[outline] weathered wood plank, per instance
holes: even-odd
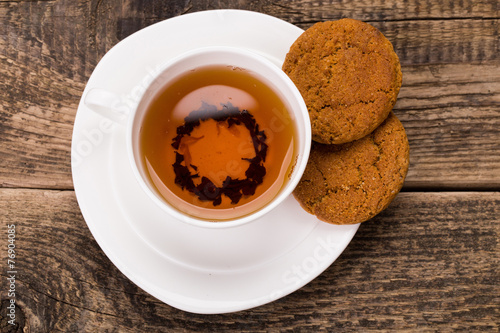
[[[149,25],[174,16],[196,11],[223,8],[232,8],[254,10],[273,15],[304,28],[308,27],[317,21],[334,20],[344,17],[350,17],[370,22],[382,31],[390,39],[404,64],[485,61],[499,59],[499,46],[498,42],[500,13],[498,2],[493,0],[469,1],[456,2],[452,0],[436,3],[428,1],[424,2],[418,0],[386,2],[379,0],[333,2],[335,1],[265,1],[256,3],[252,1],[204,1],[186,2],[178,0],[166,3],[159,3],[155,1],[140,1],[120,0],[105,2],[88,0],[78,3],[66,0],[37,2],[25,1],[0,3],[0,31],[4,31],[0,41],[4,54],[10,58],[15,58],[27,51],[33,55],[41,55],[46,64],[70,76],[81,75],[88,77],[91,70],[106,51],[119,41],[134,32]]]
[[[299,1],[269,1],[260,9],[274,16],[283,18],[295,24],[302,25],[307,25],[312,22],[328,20],[334,20],[347,17],[368,21],[391,21],[414,20],[481,18],[500,18],[500,8],[496,0],[467,0],[458,2],[453,0],[431,1],[408,0],[404,1],[366,0],[361,1],[353,0],[338,1],[334,0],[303,0]]]
[[[490,62],[491,63],[449,64],[427,65],[408,65],[402,67],[403,75],[403,81],[395,110],[420,110],[451,107],[471,107],[500,106],[500,61]]]
[[[430,1],[387,1],[377,0],[355,1],[312,0],[308,1],[273,2],[263,7],[266,12],[306,29],[317,21],[336,20],[346,17],[353,18],[371,23],[387,36],[393,44],[402,64],[417,64],[484,61],[499,59],[500,49],[498,38],[500,26],[500,7],[498,1],[491,0],[477,1],[458,1],[449,0],[436,2]]]
[[[409,187],[442,186],[453,188],[481,187],[498,189],[500,164],[498,160],[500,87],[500,68],[498,3],[487,0],[479,2],[464,1],[457,4],[450,0],[438,5],[416,1],[394,2],[395,12],[386,10],[379,0],[335,3],[323,1],[271,2],[198,1],[194,2],[175,1],[170,3],[123,1],[87,1],[79,2],[62,0],[41,2],[23,1],[0,2],[0,138],[0,187],[17,187],[72,189],[70,158],[70,138],[77,105],[86,81],[100,58],[121,39],[143,27],[171,16],[187,12],[224,7],[259,10],[307,27],[315,20],[340,18],[348,13],[334,10],[339,6],[359,14],[359,19],[370,19],[391,39],[403,63],[404,80],[396,111],[407,127],[412,147],[412,163],[407,182]],[[387,21],[372,16],[374,12],[385,13]],[[292,10],[289,16],[284,15],[293,7],[304,7],[304,11]],[[313,16],[321,12],[324,17]],[[491,18],[483,20],[478,15]]]
[[[439,187],[456,188],[498,188],[500,183],[500,78],[499,63],[479,65],[459,64],[403,66],[403,84],[395,110],[407,130],[411,148],[411,164],[406,183],[407,188]],[[36,87],[42,94],[24,91],[25,100],[17,100],[15,96],[2,93],[9,90],[9,84],[16,85],[14,68],[27,70],[26,66],[18,64],[3,71],[11,81],[0,83],[0,94],[6,97],[0,101],[0,125],[3,144],[0,148],[0,182],[3,187],[72,188],[70,153],[72,126],[82,86],[76,82],[68,84],[64,77],[48,70],[46,76],[37,79]],[[0,59],[0,63],[8,63],[5,59]]]
[[[474,64],[454,65],[456,64],[403,66],[403,84],[394,109],[406,128],[410,143],[410,168],[405,185],[406,189],[417,188],[447,188],[458,189],[471,188],[496,189],[500,188],[500,62],[488,64]]]
[[[396,112],[405,126],[410,144],[410,166],[405,184],[405,190],[420,189],[436,190],[443,189],[462,190],[467,189],[498,190],[500,186],[500,137],[498,129],[500,125],[500,113],[498,107],[449,107]]]
[[[372,22],[393,44],[402,64],[408,65],[415,64],[429,64],[473,62],[483,62],[491,60],[500,60],[498,37],[500,33],[500,19],[485,20],[477,19],[467,19],[463,20],[402,21],[386,22]]]
[[[169,13],[182,13],[221,8],[230,8],[254,10],[272,15],[294,24],[304,29],[319,21],[336,20],[345,17],[349,17],[369,22],[382,31],[392,42],[403,64],[483,61],[499,59],[499,48],[498,39],[500,23],[500,7],[497,1],[489,0],[456,2],[451,0],[437,2],[427,1],[392,1],[388,2],[380,0],[354,1],[310,0],[312,1],[265,1],[256,3],[249,1],[225,1],[202,1],[190,3],[185,9],[179,4],[171,6]],[[122,39],[132,33],[150,24],[165,18],[165,8],[153,3],[141,3],[124,1],[130,11],[117,19],[118,39]]]
[[[76,108],[86,80],[97,63],[93,50],[89,46],[86,34],[87,11],[80,9],[76,4],[69,6],[63,2],[14,2],[0,3],[0,133],[2,144],[0,150],[0,186],[60,188],[71,188],[70,151],[70,141]]]
[[[83,90],[83,84],[74,81],[70,83],[68,79],[62,75],[49,69],[40,69],[39,73],[30,72],[33,68],[23,63],[15,62],[0,56],[0,69],[2,79],[0,83],[0,135],[2,143],[0,147],[0,187],[17,187],[22,186],[29,187],[72,188],[70,161],[71,138],[76,110],[80,95]]]
[[[0,206],[4,236],[8,224],[15,224],[18,273],[16,291],[18,322],[30,331],[112,331],[127,332],[167,330],[182,331],[239,331],[347,329],[358,330],[380,329],[397,330],[438,330],[456,329],[468,331],[499,328],[500,230],[500,193],[401,193],[386,211],[362,225],[352,242],[338,260],[319,277],[302,289],[282,299],[255,309],[230,314],[210,316],[188,314],[165,305],[144,292],[123,276],[105,256],[93,239],[82,218],[73,191],[57,191],[0,189]],[[0,239],[0,248],[6,249],[6,236]],[[2,258],[2,281],[5,281],[5,262]],[[0,292],[5,301],[6,288],[2,288]],[[7,307],[4,300],[2,311]]]
[[[90,234],[80,214],[73,191],[49,191],[11,188],[72,189],[69,154],[72,126],[78,102],[86,81],[101,57],[116,43],[139,29],[173,16],[203,10],[230,8],[253,10],[269,14],[306,29],[315,22],[350,17],[369,22],[381,30],[393,43],[403,65],[404,82],[395,111],[407,129],[411,147],[411,164],[404,191],[459,189],[499,190],[500,186],[500,3],[495,0],[432,1],[332,0],[199,0],[195,1],[73,0],[0,0],[0,210],[3,231],[8,224],[16,224],[20,269],[16,286],[19,330],[36,332],[55,331],[117,331],[121,332],[156,331],[319,331],[323,330],[462,331],[499,331],[500,197],[499,192],[431,193],[401,192],[389,209],[363,225],[346,251],[325,273],[302,289],[276,302],[251,310],[228,315],[206,316],[188,314],[165,305],[144,292],[124,277],[104,255]],[[1,255],[1,331],[11,330],[6,323],[5,253]],[[5,249],[7,237],[0,239],[0,248]]]

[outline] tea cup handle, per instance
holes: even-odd
[[[122,125],[126,124],[130,112],[130,108],[117,93],[98,88],[91,88],[86,94],[83,100],[84,103],[88,108],[104,117],[109,119],[115,123]]]

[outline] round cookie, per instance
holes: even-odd
[[[386,208],[401,189],[408,170],[409,162],[409,143],[403,126],[396,116],[391,112],[387,119],[369,135],[361,139],[340,145],[329,145],[314,143],[311,152],[308,164],[301,180],[295,190],[294,195],[304,209],[315,215],[321,220],[335,224],[354,224],[363,222],[373,217]]]
[[[349,142],[364,137],[382,123],[388,115],[396,101],[402,81],[402,75],[399,60],[391,44],[379,30],[369,24],[352,19],[342,19],[337,21],[320,22],[305,31],[292,45],[285,59],[282,68],[297,86],[303,97],[308,108],[312,126],[313,140],[328,144],[339,144]]]

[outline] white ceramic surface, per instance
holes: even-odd
[[[72,166],[75,191],[83,215],[94,237],[105,253],[121,272],[140,287],[163,302],[186,311],[198,313],[226,313],[250,308],[273,301],[298,289],[319,275],[341,254],[358,229],[358,225],[338,226],[325,224],[303,210],[291,195],[275,209],[252,223],[228,229],[206,229],[183,223],[158,208],[142,190],[134,177],[128,161],[125,140],[125,129],[96,114],[80,103],[75,121],[72,148]],[[191,49],[206,46],[223,45],[249,49],[262,55],[280,67],[291,44],[303,32],[299,28],[273,17],[253,12],[233,10],[217,10],[184,15],[155,24],[128,37],[111,49],[97,65],[85,89],[98,88],[111,91],[125,98],[133,99],[138,82],[152,75],[166,60]]]
[[[182,54],[170,62],[166,63],[162,72],[147,88],[138,106],[131,111],[127,128],[127,143],[130,162],[136,178],[144,191],[160,208],[177,219],[193,225],[208,228],[222,228],[238,226],[255,220],[273,209],[288,197],[300,180],[307,163],[311,144],[311,127],[307,108],[299,91],[289,77],[277,66],[266,58],[251,51],[236,47],[222,46],[197,48]],[[289,172],[287,183],[273,196],[272,200],[251,211],[228,220],[220,220],[220,210],[212,210],[211,216],[190,216],[188,205],[183,209],[167,201],[157,192],[154,184],[150,181],[140,153],[139,137],[141,132],[144,116],[151,102],[168,82],[187,72],[209,65],[222,65],[243,68],[275,91],[282,98],[290,113],[290,117],[295,123],[297,141],[294,152],[290,158],[294,163],[293,172]]]

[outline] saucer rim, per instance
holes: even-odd
[[[193,299],[166,290],[160,286],[153,285],[133,271],[123,258],[110,246],[102,232],[93,223],[94,217],[91,212],[93,209],[90,202],[85,197],[89,195],[82,189],[84,181],[77,167],[72,164],[73,178],[77,200],[87,225],[98,244],[109,259],[125,276],[151,295],[172,306],[185,311],[203,314],[216,314],[233,312],[248,309],[274,301],[297,290],[315,278],[334,262],[350,242],[360,225],[352,225],[348,227],[344,227],[347,231],[339,250],[328,258],[320,268],[298,284],[276,295],[269,295],[242,302],[238,301],[222,302]],[[87,90],[93,84],[92,79],[93,74],[106,69],[105,64],[116,55],[114,55],[120,47],[129,43],[140,34],[146,34],[159,27],[167,21],[172,22],[173,20],[180,22],[195,15],[208,18],[220,15],[243,15],[252,20],[257,16],[275,21],[280,21],[287,29],[294,29],[297,34],[301,29],[277,18],[261,13],[238,10],[214,10],[210,11],[192,13],[176,17],[156,23],[137,32],[126,38],[117,44],[104,56],[96,67],[85,89]],[[72,150],[75,143],[74,139],[78,136],[85,110],[85,106],[80,102],[75,120],[72,144]],[[318,228],[318,223],[314,228]]]

